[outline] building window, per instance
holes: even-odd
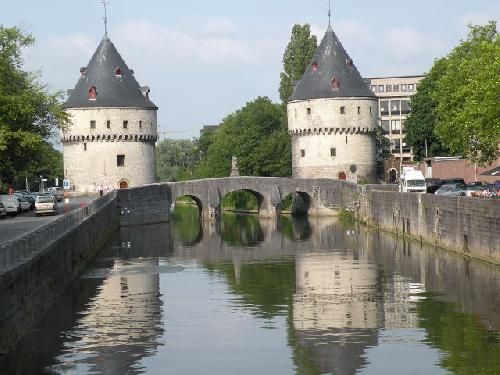
[[[376,85],[372,85],[371,88],[371,89],[375,94],[377,91],[377,86]]]
[[[390,121],[388,120],[383,120],[382,119],[381,124],[384,134],[389,134],[390,130]]]
[[[370,114],[372,114],[372,108],[370,105],[369,110]]]
[[[142,121],[139,121],[139,128],[142,129]]]
[[[83,144],[84,148],[84,151],[87,151],[87,143],[85,143]]]
[[[125,166],[125,155],[117,155],[117,165],[118,167],[122,167]]]
[[[334,157],[336,156],[336,148],[331,148],[330,151],[331,156]]]
[[[311,108],[307,108],[307,109],[306,112],[307,110],[307,115],[311,115]]]
[[[90,123],[90,127],[91,129],[95,129],[96,127],[96,122],[95,120],[91,120]]]
[[[111,125],[111,121],[109,119],[108,121],[107,119],[106,124],[107,129],[110,129]]]
[[[392,132],[397,132],[401,130],[401,124],[400,120],[391,120],[391,128]]]
[[[399,84],[397,85],[393,85],[393,92],[399,92],[400,90],[400,86]]]
[[[346,107],[342,106],[340,108],[340,114],[345,114],[345,108]]]
[[[301,157],[305,157],[305,150],[303,149],[300,150]]]
[[[400,115],[400,100],[392,100],[390,101],[391,109],[391,114],[394,115]]]
[[[402,84],[401,86],[401,90],[402,92],[406,92],[407,90],[407,84]]]
[[[120,67],[117,67],[114,72],[117,77],[121,77],[122,72]]]
[[[415,89],[415,88],[414,84],[408,84],[408,91],[414,91]]]
[[[392,85],[386,85],[386,92],[392,92]]]
[[[357,113],[360,114],[361,112],[361,108],[359,105],[357,108]]]
[[[88,93],[88,99],[91,100],[96,100],[97,94],[97,90],[95,86],[93,86],[89,88]]]
[[[312,64],[312,68],[315,72],[317,70],[318,66],[317,60],[316,62],[315,60]]]
[[[384,92],[384,85],[378,85],[378,92]]]
[[[401,100],[401,114],[405,115],[410,113],[410,101],[408,100]]]
[[[126,129],[128,128],[128,122],[129,121],[125,120],[123,122],[123,128]]]
[[[390,114],[389,113],[389,101],[387,100],[384,100],[380,101],[380,113],[382,116]]]

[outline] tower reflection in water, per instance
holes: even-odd
[[[106,277],[98,289],[97,295],[88,302],[85,311],[72,330],[66,332],[66,347],[63,354],[56,359],[57,364],[51,367],[52,371],[60,373],[70,371],[96,373],[124,374],[145,373],[137,364],[144,358],[154,355],[159,344],[158,339],[163,334],[162,321],[162,303],[160,299],[159,274],[158,260],[153,258],[136,259],[129,247],[131,242],[123,240],[119,255],[113,261],[112,268],[105,271],[106,275],[100,275],[98,269],[84,277]]]

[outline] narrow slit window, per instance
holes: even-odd
[[[336,148],[331,148],[330,151],[331,156],[334,157],[336,156]]]
[[[307,115],[311,115],[312,111],[311,108],[307,108],[306,112],[307,110]]]
[[[107,119],[106,124],[107,129],[110,129],[111,127],[111,122],[112,121],[108,120]]]
[[[357,113],[360,114],[361,114],[361,108],[359,105],[357,108]]]
[[[139,128],[142,129],[142,121],[139,121]]]
[[[122,167],[125,166],[125,155],[117,155],[117,165],[118,167]]]
[[[90,123],[90,127],[91,129],[95,129],[96,127],[96,122],[95,120],[91,120]]]
[[[128,122],[129,121],[125,120],[123,122],[123,128],[126,129],[128,128]]]
[[[342,106],[340,108],[340,114],[345,114],[346,112],[345,113],[345,108],[346,107]]]
[[[305,150],[303,149],[300,150],[301,157],[305,157]]]
[[[84,151],[87,151],[87,143],[85,143],[83,144],[84,148]]]

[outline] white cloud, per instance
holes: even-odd
[[[160,64],[180,64],[191,65],[191,63],[200,63],[223,65],[236,63],[253,65],[261,63],[265,57],[269,47],[268,42],[246,40],[233,36],[226,36],[208,35],[204,33],[197,34],[193,32],[189,33],[181,30],[158,25],[146,20],[135,20],[120,25],[113,30],[113,37],[119,49],[126,47],[128,54],[139,54],[144,57],[153,58]]]
[[[428,56],[430,55],[438,57],[445,53],[446,49],[446,44],[437,39],[432,37],[408,28],[393,28],[383,33],[382,37],[378,46],[397,59],[404,61],[419,57],[423,55]]]

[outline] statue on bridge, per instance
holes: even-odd
[[[239,172],[237,162],[237,158],[236,156],[232,156],[232,166],[231,170],[230,177],[239,177]]]

